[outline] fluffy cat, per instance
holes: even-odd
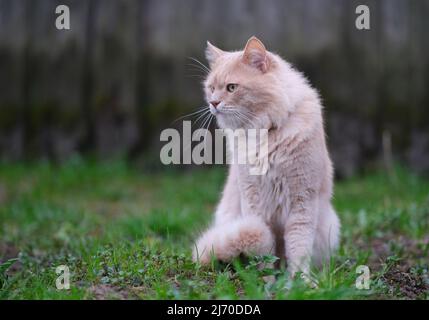
[[[317,91],[311,87],[305,77],[279,56],[266,50],[262,42],[253,36],[247,43],[243,51],[227,52],[207,43],[206,56],[210,66],[210,71],[204,83],[205,96],[211,112],[215,115],[219,127],[227,129],[268,129],[268,171],[263,175],[250,175],[246,164],[231,164],[220,202],[217,207],[213,224],[197,241],[193,253],[194,260],[204,264],[209,263],[212,257],[222,261],[228,261],[241,254],[273,254],[286,259],[289,273],[293,276],[298,271],[308,275],[311,260],[319,264],[326,260],[337,247],[339,240],[340,222],[331,204],[333,181],[333,167],[327,150],[322,115],[322,107]]]

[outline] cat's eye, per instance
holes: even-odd
[[[215,89],[214,86],[210,86],[208,87],[211,92],[213,93]]]
[[[232,92],[235,91],[238,85],[236,84],[231,84],[233,83],[229,84],[228,84],[226,88],[228,92]]]

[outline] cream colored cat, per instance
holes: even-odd
[[[311,258],[318,264],[329,258],[331,253],[338,246],[340,222],[331,204],[333,170],[326,146],[321,103],[317,92],[309,84],[302,74],[294,69],[279,56],[266,50],[261,41],[252,36],[243,51],[225,52],[208,43],[206,54],[211,70],[205,82],[205,96],[220,128],[268,129],[268,151],[269,169],[265,175],[250,175],[247,165],[231,164],[220,202],[217,207],[214,223],[197,241],[193,253],[194,259],[206,265],[213,257],[222,261],[228,261],[241,254],[273,254],[286,259],[289,271],[292,276],[298,271],[308,274]]]

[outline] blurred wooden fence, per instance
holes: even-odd
[[[187,58],[191,56],[202,60],[206,39],[225,49],[239,49],[252,34],[260,37],[270,49],[280,53],[304,72],[321,92],[325,102],[330,147],[339,173],[347,176],[364,166],[382,159],[382,136],[391,136],[393,156],[421,170],[429,169],[429,54],[429,1],[411,0],[352,1],[334,0],[182,0],[132,0],[126,1],[104,0],[0,0],[0,158],[12,160],[39,157],[61,160],[75,153],[93,152],[102,157],[123,154],[133,157],[146,150],[157,152],[159,145],[159,132],[179,116],[203,104],[199,81]],[[360,4],[367,4],[371,11],[371,30],[360,31],[355,28],[355,8]],[[55,7],[60,4],[69,5],[71,13],[71,30],[56,30],[55,25]]]

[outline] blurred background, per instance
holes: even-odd
[[[38,159],[61,162],[75,155],[90,155],[100,159],[120,157],[143,164],[159,166],[160,132],[179,117],[204,104],[201,86],[202,74],[191,65],[190,56],[205,62],[204,53],[206,39],[225,50],[241,49],[249,37],[256,34],[270,50],[277,52],[307,75],[313,85],[319,89],[324,102],[328,140],[338,177],[348,177],[368,168],[390,165],[397,161],[420,173],[429,172],[429,1],[409,0],[350,1],[336,0],[217,0],[127,0],[58,0],[0,0],[0,159],[10,162]],[[56,30],[55,25],[55,7],[61,4],[70,6],[71,30]],[[371,30],[357,30],[355,26],[356,8],[361,3],[370,7]]]
[[[425,178],[429,173],[429,0],[119,0],[0,0],[0,299],[134,299],[366,299],[429,299],[429,179]],[[204,75],[192,57],[206,63],[204,55],[207,40],[225,50],[240,50],[252,35],[259,37],[269,49],[278,53],[306,74],[323,98],[328,141],[336,172],[334,205],[342,222],[342,247],[331,268],[316,273],[321,290],[303,290],[301,286],[286,291],[284,281],[268,288],[263,280],[264,271],[252,262],[247,266],[233,271],[228,267],[204,270],[191,262],[191,249],[196,238],[211,221],[227,171],[221,166],[210,165],[208,170],[196,170],[196,165],[164,166],[160,160],[160,132],[167,128],[182,128],[182,121],[177,119],[204,105],[201,81]],[[72,275],[71,290],[55,290],[55,267],[69,265]],[[358,265],[368,265],[371,271],[371,290],[354,290]],[[71,30],[57,30],[55,8],[63,4],[70,8]],[[356,30],[356,7],[362,4],[370,7],[370,30]]]

